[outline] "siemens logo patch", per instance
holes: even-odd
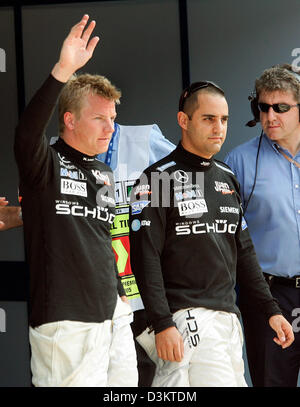
[[[87,197],[87,185],[85,182],[81,182],[72,180],[65,179],[61,179],[61,193],[71,195],[75,195],[80,196]]]
[[[239,208],[233,207],[222,206],[221,208],[220,206],[220,212],[223,213],[228,213],[239,214]]]

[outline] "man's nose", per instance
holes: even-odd
[[[276,115],[274,111],[272,106],[270,106],[268,111],[267,113],[267,117],[269,121],[272,121],[276,119]]]
[[[109,118],[106,122],[106,131],[109,132],[114,132],[114,121],[110,119]]]
[[[224,130],[224,126],[225,127],[221,119],[219,119],[215,121],[214,129],[215,133],[219,133],[222,134]]]

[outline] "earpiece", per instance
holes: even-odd
[[[246,126],[250,127],[254,127],[260,120],[260,114],[258,106],[258,99],[255,92],[252,92],[250,96],[249,95],[248,100],[250,100],[250,105],[252,113],[254,118],[247,123]]]

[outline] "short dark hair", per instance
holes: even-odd
[[[202,81],[198,82],[195,82],[190,85],[184,89],[180,96],[179,103],[179,111],[183,111],[185,113],[190,117],[192,116],[194,112],[198,107],[198,97],[199,93],[204,92],[212,94],[216,94],[225,97],[225,93],[224,93],[223,89],[213,82],[209,81]]]

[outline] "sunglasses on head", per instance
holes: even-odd
[[[224,91],[217,85],[213,82],[209,81],[199,81],[201,82],[197,82],[193,83],[182,92],[179,102],[179,111],[183,111],[184,106],[185,102],[192,94],[201,89],[211,86],[217,89],[224,95]]]
[[[291,105],[284,103],[271,104],[263,103],[258,103],[258,107],[261,112],[268,113],[268,112],[271,106],[275,113],[283,113],[287,112],[293,107],[299,107],[300,105],[300,104],[292,105]]]

